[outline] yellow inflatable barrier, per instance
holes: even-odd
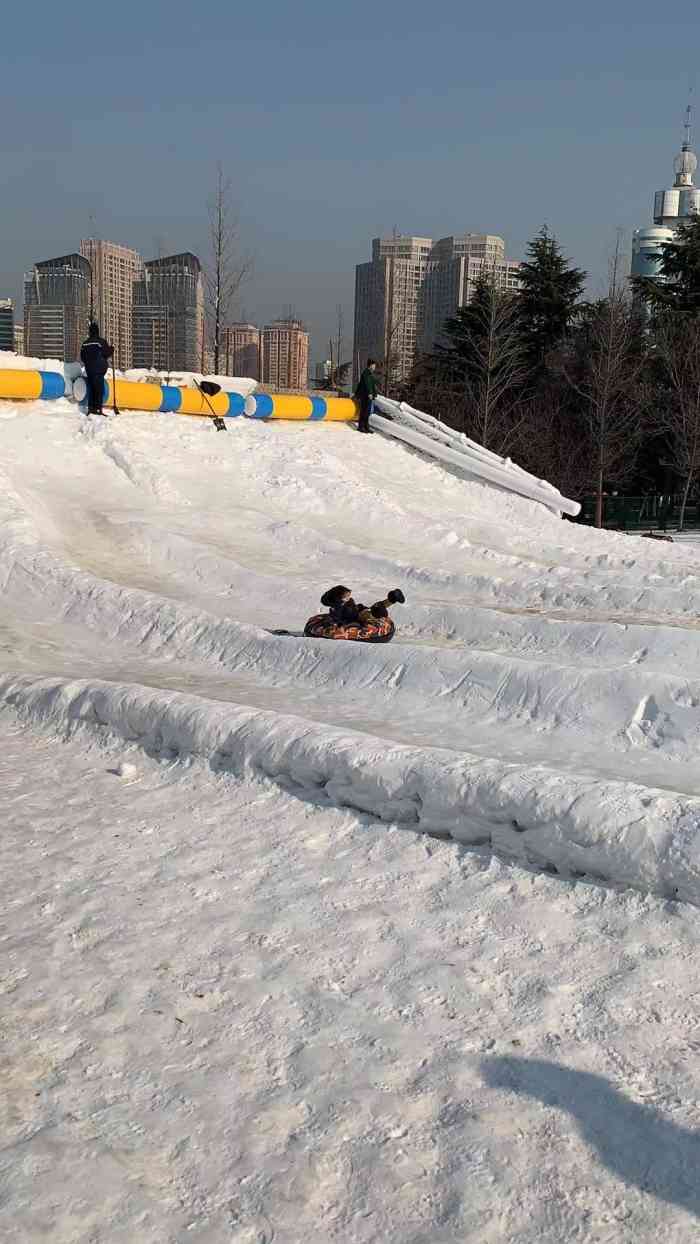
[[[118,408],[206,417],[216,416],[230,418],[246,415],[251,418],[302,421],[351,421],[357,418],[356,404],[351,398],[259,393],[245,398],[240,394],[223,390],[208,399],[196,388],[136,382],[116,379],[116,404]],[[15,369],[0,369],[0,399],[56,399],[64,396],[66,391],[64,378],[60,373]],[[88,395],[85,378],[79,377],[72,385],[72,396],[79,403],[83,403]],[[105,379],[103,400],[106,409],[114,405],[113,380],[108,375]]]
[[[0,369],[0,398],[27,400],[38,399],[55,399],[65,396],[65,383],[63,377],[60,373],[29,370],[11,369]]]
[[[212,417],[212,412],[222,418],[238,417],[244,413],[245,398],[238,393],[223,391],[206,399],[200,391],[194,388],[136,382],[116,379],[116,403],[118,408],[206,417]],[[73,385],[73,396],[78,403],[84,402],[88,393],[85,379],[80,376]],[[113,385],[112,378],[107,376],[104,383],[103,398],[104,405],[107,409],[114,405]]]
[[[351,421],[357,418],[357,409],[353,399],[285,394],[272,395],[266,394],[254,394],[245,399],[245,414],[250,417],[261,419]]]

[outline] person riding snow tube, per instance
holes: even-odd
[[[364,642],[387,643],[395,636],[395,626],[388,613],[389,606],[396,603],[405,603],[405,596],[399,588],[390,591],[385,600],[376,602],[369,608],[354,601],[348,588],[338,585],[321,596],[321,603],[330,609],[328,613],[315,615],[307,621],[303,632],[306,637],[350,640]]]

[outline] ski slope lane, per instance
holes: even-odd
[[[309,791],[322,785],[344,803],[466,840],[487,842],[521,859],[697,899],[692,840],[700,782],[700,668],[697,621],[700,604],[700,563],[696,551],[578,528],[526,499],[453,476],[379,438],[360,438],[346,427],[270,426],[240,420],[226,437],[168,416],[130,416],[98,424],[62,410],[41,414],[30,408],[7,408],[2,422],[0,570],[6,643],[0,643],[3,695],[27,716],[73,727],[85,702],[96,724],[156,749],[162,718],[174,755],[221,756],[226,720],[237,720],[235,755]],[[296,627],[316,608],[320,591],[338,580],[368,599],[399,583],[410,598],[405,612],[396,611],[401,640],[386,648],[272,637],[261,628]],[[283,762],[264,751],[277,714],[283,724]],[[301,776],[289,759],[296,747],[302,757]]]

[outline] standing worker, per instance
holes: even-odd
[[[354,395],[359,407],[358,431],[371,434],[372,430],[369,426],[369,418],[372,413],[373,401],[378,395],[378,389],[376,377],[376,361],[369,358],[366,366],[362,373]]]
[[[88,396],[88,413],[102,415],[104,384],[104,378],[107,372],[108,361],[113,353],[113,348],[100,334],[98,324],[94,321],[89,324],[88,335],[81,348],[80,357],[86,372]]]

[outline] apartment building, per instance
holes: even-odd
[[[220,370],[223,375],[253,378],[257,380],[261,380],[261,333],[257,327],[249,323],[234,323],[223,328],[221,332],[220,353]]]
[[[76,361],[79,357],[80,347],[86,333],[90,309],[91,269],[89,261],[81,254],[74,253],[35,263],[32,271],[24,276],[24,344],[27,355],[43,358],[54,358],[66,361]]]
[[[429,353],[442,338],[445,321],[455,315],[458,309],[470,302],[479,279],[488,276],[500,290],[514,292],[520,287],[519,276],[520,262],[506,259],[504,239],[496,235],[468,233],[441,239],[432,248],[419,296],[417,353]]]
[[[294,319],[281,319],[263,327],[261,338],[260,379],[265,385],[275,389],[305,390],[308,384],[309,336],[300,320]]]
[[[369,356],[382,361],[389,359],[391,380],[397,384],[409,376],[418,353],[431,350],[440,338],[445,320],[471,300],[479,276],[489,272],[499,288],[514,290],[519,287],[518,262],[506,259],[504,240],[496,235],[466,233],[459,236],[446,237],[437,242],[425,237],[398,235],[372,241],[372,261],[356,266],[353,374],[356,382]]]
[[[133,365],[133,312],[135,283],[143,278],[144,264],[140,254],[131,248],[103,240],[91,238],[80,241],[80,253],[90,263],[92,278],[90,306],[99,323],[101,332],[114,346],[116,365],[124,369]]]
[[[166,371],[199,371],[201,365],[204,329],[204,295],[202,271],[199,259],[190,251],[145,262],[133,286],[133,366]]]
[[[18,355],[25,355],[25,348],[24,325],[15,322],[13,331],[14,347],[14,352]]]
[[[13,299],[0,299],[0,350],[14,352],[14,304]]]
[[[416,355],[419,296],[433,244],[430,238],[395,234],[389,238],[373,238],[371,260],[356,267],[353,373],[356,382],[369,356],[379,360],[391,359],[391,374],[394,381],[405,379],[410,373]]]

